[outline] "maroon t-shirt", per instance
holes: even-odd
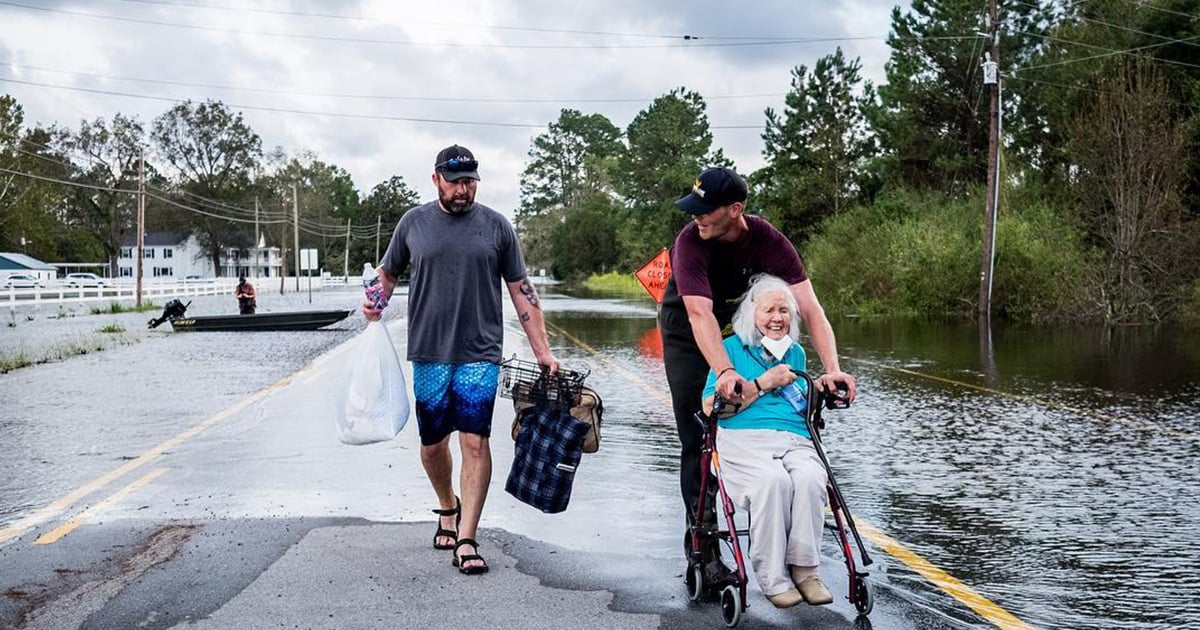
[[[702,240],[699,236],[696,224],[691,221],[681,230],[671,250],[671,274],[662,303],[663,309],[684,309],[682,296],[699,296],[712,299],[714,315],[722,328],[728,326],[736,309],[738,300],[748,288],[750,279],[756,274],[767,273],[777,276],[790,285],[802,282],[808,278],[802,260],[791,242],[765,219],[751,215],[744,215],[749,228],[748,233],[735,243]]]

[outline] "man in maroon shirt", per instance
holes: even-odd
[[[704,170],[696,180],[691,193],[676,201],[677,206],[695,218],[680,231],[671,250],[671,274],[658,318],[664,346],[664,362],[681,446],[681,489],[689,522],[693,519],[700,481],[699,461],[703,434],[693,417],[701,407],[701,394],[709,369],[718,375],[717,390],[724,398],[737,402],[748,383],[732,366],[721,339],[731,333],[731,321],[738,302],[755,274],[770,273],[788,282],[808,334],[826,372],[816,382],[818,390],[836,389],[841,382],[852,401],[856,392],[854,377],[841,371],[833,330],[814,292],[801,259],[790,241],[764,219],[744,213],[748,191],[745,181],[731,168],[715,167]],[[721,561],[715,538],[705,546],[706,580],[718,586],[729,579],[729,570]],[[706,523],[715,523],[714,501],[707,501]]]

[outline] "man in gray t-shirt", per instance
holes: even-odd
[[[414,399],[421,440],[421,460],[441,506],[433,511],[441,517],[432,543],[436,549],[453,549],[455,566],[463,573],[479,574],[489,569],[474,540],[491,477],[490,432],[503,340],[501,279],[506,286],[538,363],[554,372],[559,366],[551,351],[536,290],[528,280],[519,244],[512,226],[500,213],[474,201],[478,179],[478,163],[468,149],[454,144],[438,153],[432,180],[438,191],[438,199],[405,212],[396,228],[378,271],[385,300],[391,297],[401,273],[411,267],[408,313],[408,359],[413,362]],[[461,502],[453,490],[453,462],[449,446],[450,434],[457,430],[463,459],[460,475]],[[365,318],[376,321],[381,315],[370,299],[362,305]]]

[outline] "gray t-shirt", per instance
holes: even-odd
[[[510,283],[526,278],[526,269],[515,232],[508,220],[496,211],[476,202],[462,215],[451,215],[441,210],[436,200],[409,210],[398,223],[381,264],[388,273],[398,277],[412,263],[408,310],[408,357],[409,361],[455,363],[501,360],[503,336],[501,278]]]

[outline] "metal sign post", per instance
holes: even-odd
[[[308,285],[308,300],[310,304],[312,303],[311,292],[311,271],[318,268],[318,249],[300,249],[300,270],[307,271]]]

